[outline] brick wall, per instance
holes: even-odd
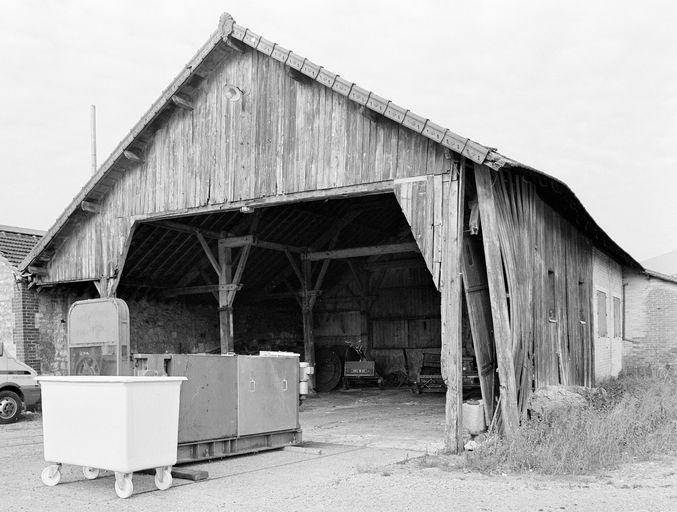
[[[12,299],[14,292],[15,279],[13,270],[8,261],[0,255],[0,341],[4,344],[5,350],[12,354],[15,354],[15,346],[13,336],[14,317],[12,307]]]
[[[599,381],[609,377],[616,377],[622,369],[623,345],[622,336],[615,336],[614,327],[614,311],[613,302],[615,297],[621,301],[621,317],[623,309],[623,284],[622,267],[614,260],[599,250],[593,249],[593,328],[595,344],[595,380]],[[597,291],[606,293],[606,316],[607,332],[605,336],[600,335]],[[623,319],[619,319],[622,326]]]
[[[623,359],[624,369],[651,367],[677,367],[677,284],[634,272],[625,274],[626,323]]]
[[[12,310],[14,318],[14,322],[13,337],[16,349],[16,357],[39,372],[41,370],[39,350],[39,332],[36,322],[36,315],[38,311],[38,294],[36,289],[29,289],[26,281],[15,282],[14,289],[14,294],[12,300]]]

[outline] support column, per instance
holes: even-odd
[[[445,450],[450,453],[459,453],[463,450],[462,439],[462,356],[461,267],[461,253],[463,230],[464,163],[459,169],[452,169],[452,175],[449,183],[446,208],[444,212],[442,273],[440,282],[441,294],[441,364],[442,376],[447,387],[445,409]]]
[[[315,294],[310,290],[312,274],[311,273],[311,261],[303,259],[302,264],[302,277],[303,275],[301,298],[303,326],[304,342],[305,361],[314,367],[315,363],[314,334],[313,331],[313,311],[315,299]],[[315,380],[314,374],[310,376],[309,387],[310,392],[314,391]]]
[[[220,339],[221,354],[223,354],[234,351],[233,307],[228,301],[228,296],[227,285],[232,284],[232,249],[225,246],[225,239],[220,239],[218,247],[218,255],[220,271],[218,274],[219,293],[218,291],[219,309]]]
[[[41,371],[41,364],[39,355],[40,335],[39,330],[36,326],[36,315],[38,312],[38,298],[37,291],[33,289],[29,289],[28,284],[24,279],[19,282],[15,283],[14,292],[12,299],[12,312],[14,316],[14,320],[13,339],[17,358],[39,372]]]
[[[240,283],[253,242],[249,241],[247,245],[243,246],[240,253],[235,275],[232,274],[232,239],[225,238],[219,239],[217,258],[213,254],[203,235],[198,230],[195,233],[208,259],[218,276],[218,291],[221,353],[234,352],[233,305],[236,293],[241,287]],[[252,224],[252,231],[256,228],[257,217]]]

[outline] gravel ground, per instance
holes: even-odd
[[[305,444],[303,448],[295,447],[197,465],[210,473],[210,479],[197,483],[176,479],[172,488],[166,491],[156,491],[151,475],[134,475],[134,495],[128,500],[119,500],[113,489],[114,476],[104,471],[98,480],[86,481],[78,467],[64,467],[62,482],[51,489],[42,485],[39,474],[43,467],[41,418],[32,414],[17,424],[0,426],[0,480],[3,491],[0,503],[1,511],[49,511],[56,512],[125,510],[162,511],[299,511],[303,510],[370,511],[599,511],[677,511],[677,459],[671,458],[625,466],[619,470],[577,477],[555,478],[530,474],[493,476],[455,471],[451,472],[423,463],[421,457],[426,453],[435,453],[441,446],[443,403],[440,395],[413,395],[399,391],[349,391],[306,400],[301,413]]]

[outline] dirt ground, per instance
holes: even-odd
[[[0,426],[0,510],[70,512],[83,510],[201,511],[299,511],[303,510],[354,511],[596,511],[677,511],[677,458],[628,465],[618,470],[577,477],[555,478],[536,475],[487,475],[457,471],[450,472],[422,463],[425,453],[434,454],[441,448],[444,410],[442,395],[415,395],[403,390],[352,390],[323,395],[306,401],[300,414],[305,445],[195,465],[209,472],[210,479],[196,483],[178,479],[168,491],[157,491],[150,475],[134,474],[134,495],[123,501],[114,494],[112,473],[104,472],[98,480],[86,481],[79,467],[64,467],[61,483],[55,487],[45,487],[40,480],[40,473],[45,464],[42,455],[42,431],[40,415],[31,415],[17,424]]]

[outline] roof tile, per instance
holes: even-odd
[[[9,230],[2,229],[0,232],[0,254],[6,258],[10,264],[16,267],[30,252],[42,237],[41,235],[23,233]]]

